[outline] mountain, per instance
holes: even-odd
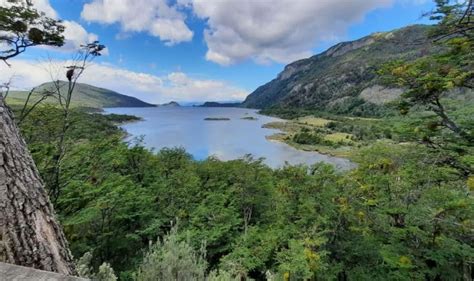
[[[82,83],[77,83],[72,96],[72,105],[78,107],[104,108],[105,107],[151,107],[156,105],[147,103],[136,98],[118,93],[114,91]],[[21,91],[14,91],[9,94],[7,101],[11,104],[23,104],[29,92]],[[36,92],[40,93],[46,91],[55,89],[53,82],[49,82],[41,85],[36,88]],[[59,82],[61,94],[65,95],[68,88],[68,82],[61,81]],[[39,94],[34,94],[32,97],[32,103],[39,98]],[[46,102],[51,103],[55,103],[58,101],[52,98],[48,98]]]
[[[311,108],[322,109],[339,113],[350,113],[373,110],[379,106],[398,97],[402,93],[402,89],[391,89],[383,87],[376,70],[385,62],[398,59],[411,60],[440,50],[431,43],[428,37],[428,33],[432,26],[424,25],[414,25],[389,32],[376,33],[355,41],[339,43],[320,54],[294,62],[286,66],[276,79],[260,87],[248,96],[242,106],[253,108],[268,108],[272,107],[291,108]]]
[[[178,107],[182,106],[178,103],[174,101],[172,101],[167,103],[166,103],[158,105],[158,106],[163,107]]]

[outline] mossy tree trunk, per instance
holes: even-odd
[[[37,168],[13,118],[10,110],[5,104],[0,93],[0,261],[74,276],[75,272],[72,256],[69,250],[68,244],[62,229],[57,220],[52,206],[38,172]]]

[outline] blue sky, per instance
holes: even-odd
[[[69,40],[63,49],[39,48],[32,49],[17,60],[17,69],[9,70],[20,78],[33,80],[22,84],[26,87],[47,79],[48,75],[39,73],[45,57],[52,57],[58,64],[68,58],[81,41],[97,39],[108,47],[107,54],[94,61],[97,72],[108,74],[100,78],[91,74],[85,76],[83,82],[108,88],[152,102],[158,103],[174,100],[180,101],[231,100],[241,99],[258,87],[276,77],[286,64],[294,60],[316,54],[341,41],[354,40],[374,32],[387,31],[415,23],[429,23],[420,16],[434,7],[432,1],[424,0],[274,0],[173,0],[35,0],[37,7],[51,16],[65,20]],[[32,67],[37,67],[32,71],[37,75],[32,79],[18,69]]]

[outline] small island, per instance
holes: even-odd
[[[232,120],[230,118],[222,117],[208,117],[203,120],[208,121],[228,121]]]
[[[231,102],[227,103],[219,102],[214,102],[208,101],[202,104],[203,105],[198,105],[198,107],[240,107],[241,103],[242,102]]]
[[[258,118],[251,116],[246,116],[239,119],[245,120],[249,120],[254,121],[258,120]]]

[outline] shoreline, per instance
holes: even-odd
[[[313,122],[313,124],[303,123],[299,122],[299,120],[290,120],[277,117],[283,121],[277,121],[266,123],[261,127],[264,128],[278,130],[276,133],[266,136],[266,139],[270,141],[274,141],[288,145],[300,151],[311,152],[316,152],[328,156],[352,160],[356,147],[352,144],[350,146],[348,141],[346,144],[335,147],[319,144],[299,144],[291,139],[303,129],[313,130],[316,128],[320,128],[333,120],[318,118],[313,118],[318,122]],[[326,137],[329,137],[334,134],[327,134]],[[269,116],[262,114],[260,115]]]
[[[262,124],[261,127],[278,131],[264,137],[268,142],[277,142],[288,146],[300,152],[314,152],[325,156],[344,159],[352,162],[352,152],[354,151],[354,147],[349,147],[345,146],[341,148],[336,148],[319,145],[302,145],[294,142],[290,139],[294,134],[298,133],[301,127],[306,127],[311,128],[311,126],[306,124],[300,124],[294,120],[283,119],[277,116],[272,116],[263,114],[257,112],[257,115],[261,115],[263,117],[270,117],[275,120],[270,120],[270,122]],[[135,115],[130,115],[136,117],[136,120],[128,120],[121,122],[112,122],[122,130],[123,134],[122,139],[125,141],[129,141],[133,137],[123,126],[137,122],[145,121],[145,119]],[[323,125],[331,121],[328,120],[324,120],[320,118],[311,121],[317,121]],[[260,119],[259,117],[254,120]]]

